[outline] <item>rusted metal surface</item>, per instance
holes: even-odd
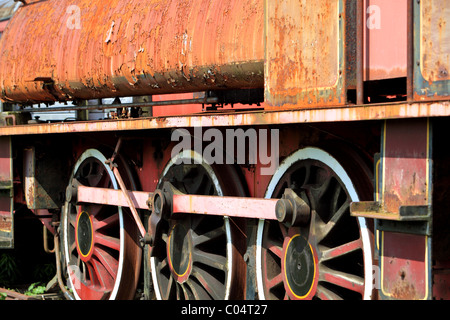
[[[427,0],[423,1],[414,1],[414,31],[415,35],[414,42],[414,100],[439,99],[448,99],[450,90],[450,8],[447,0]]]
[[[364,44],[365,48],[364,55],[364,76],[365,80],[378,80],[392,78],[406,77],[407,69],[407,53],[406,49],[407,45],[407,2],[412,2],[408,0],[398,0],[394,1],[388,0],[363,0],[365,5],[365,13]]]
[[[50,169],[43,166],[36,165],[36,153],[34,148],[29,148],[24,150],[24,169],[25,177],[24,181],[25,197],[27,204],[28,209],[54,209],[58,208],[58,207],[48,192],[44,187],[42,182],[39,178],[43,176],[39,172]]]
[[[382,236],[380,257],[381,275],[381,296],[386,299],[401,299],[408,300],[429,299],[431,296],[431,286],[430,279],[431,275],[430,264],[430,257],[429,238],[424,236],[387,232],[383,232]]]
[[[431,200],[432,196],[431,191],[432,182],[431,163],[431,149],[430,124],[427,119],[415,119],[413,120],[392,120],[385,123],[383,136],[382,165],[382,190],[381,194],[383,206],[387,212],[399,212],[400,206],[422,206],[431,205]]]
[[[352,215],[357,216],[378,219],[376,226],[380,244],[379,251],[380,256],[381,296],[386,299],[431,299],[431,249],[432,195],[434,174],[432,170],[431,159],[432,142],[431,135],[431,121],[427,119],[399,119],[385,121],[382,132],[381,156],[380,165],[377,170],[375,183],[378,187],[375,202],[365,202],[353,203],[351,209]]]
[[[386,220],[409,221],[426,221],[431,218],[432,192],[432,177],[431,152],[432,145],[431,136],[431,125],[429,119],[410,119],[406,120],[390,120],[385,122],[382,134],[381,161],[380,170],[376,184],[380,186],[379,197],[375,202],[370,201],[352,204],[352,215]]]
[[[347,70],[344,44],[346,37],[347,24],[346,9],[344,2],[339,0],[301,1],[285,1],[265,1],[266,11],[266,63],[265,67],[266,83],[266,99],[270,106],[293,105],[302,107],[345,104],[346,100],[344,96],[345,92]]]
[[[321,122],[334,122],[390,119],[407,118],[436,117],[450,116],[450,103],[446,101],[440,102],[403,103],[341,107],[342,108],[324,108],[297,110],[241,112],[179,116],[169,117],[145,118],[122,120],[110,120],[83,122],[74,122],[35,124],[0,127],[0,136],[15,135],[87,132],[139,130],[169,128],[192,127],[200,126],[204,127],[215,126],[221,127],[228,126],[242,126],[276,124],[314,123]]]
[[[34,143],[35,147],[25,148],[23,151],[24,192],[26,201],[28,208],[33,210],[40,209],[57,209],[62,207],[66,180],[69,173],[66,166],[68,159],[64,159],[67,145],[63,144],[56,148],[52,148],[38,143]]]
[[[421,59],[420,66],[422,74],[425,80],[430,82],[450,80],[450,8],[447,0],[420,1],[421,9],[421,34],[420,41]]]
[[[13,213],[13,199],[9,197],[0,196],[0,248],[14,248],[14,234]]]
[[[357,99],[356,101],[358,105],[364,104],[364,59],[363,59],[365,51],[364,50],[364,26],[365,11],[364,0],[358,0],[356,10],[356,39],[357,43],[356,50],[356,81]]]
[[[193,1],[131,0],[96,1],[80,0],[34,1],[18,10],[1,39],[1,51],[0,80],[3,99],[21,102],[90,99],[108,97],[211,90],[215,88],[263,88],[263,62],[264,56],[263,33],[263,17],[264,9],[262,0]]]
[[[0,288],[0,294],[1,294],[5,297],[4,300],[43,300],[33,296],[27,295],[17,292],[3,288]]]

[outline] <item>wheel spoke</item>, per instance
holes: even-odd
[[[336,206],[340,205],[338,204],[340,195],[343,190],[341,185],[338,182],[335,186],[335,189],[333,193],[330,198],[331,198],[332,209],[331,207],[332,212],[334,212],[338,211],[339,208]]]
[[[197,246],[206,242],[217,238],[224,235],[224,230],[222,226],[219,227],[206,233],[199,235],[194,232],[193,231],[192,237],[194,247],[195,246]]]
[[[350,206],[350,202],[345,202],[339,209],[326,224],[319,227],[320,228],[320,232],[318,232],[317,238],[317,242],[320,243],[323,239],[327,237],[336,225],[337,223],[344,215],[348,210]]]
[[[93,218],[94,228],[97,230],[104,228],[118,225],[119,221],[120,218],[118,213],[116,213],[102,220],[98,220],[95,218]]]
[[[164,295],[164,296],[166,300],[169,299],[170,296],[172,291],[173,290],[175,285],[174,280],[172,274],[170,274],[169,277],[166,289]]]
[[[98,247],[96,247],[95,246],[93,255],[98,258],[100,262],[105,268],[108,273],[114,278],[117,278],[118,262],[114,257],[104,250]]]
[[[76,220],[77,215],[75,214],[69,213],[68,216],[68,222],[71,227],[75,228],[76,226],[77,221]]]
[[[181,299],[188,300],[193,298],[193,297],[190,291],[188,285],[187,287],[186,283],[181,283],[183,284],[179,284],[179,295],[178,299],[180,300]]]
[[[77,246],[76,242],[75,242],[71,243],[71,244],[69,248],[69,254],[73,254],[72,253],[76,252],[76,246]]]
[[[89,271],[89,275],[92,283],[92,286],[100,286],[103,290],[107,289],[106,290],[110,289],[113,285],[113,280],[109,274],[108,274],[103,265],[100,264],[97,260],[93,259],[86,263],[86,264]]]
[[[95,238],[95,243],[98,244],[105,246],[114,250],[119,251],[120,249],[120,239],[102,234],[97,232],[95,235],[94,240]]]
[[[266,282],[266,284],[269,290],[274,287],[278,286],[283,283],[283,276],[281,272],[274,277]]]
[[[319,284],[316,291],[316,297],[322,300],[342,300],[342,296],[341,298],[339,295],[332,291],[326,288]]]
[[[362,294],[364,291],[364,279],[358,276],[351,274],[339,271],[333,270],[325,266],[321,265],[320,272],[319,281],[324,281],[349,290],[357,292]]]
[[[197,282],[190,278],[186,283],[186,284],[191,290],[196,300],[207,300],[211,299],[206,290]]]
[[[196,262],[204,264],[213,268],[218,269],[224,271],[226,271],[227,266],[226,261],[227,261],[226,257],[210,253],[204,252],[197,250],[196,249],[193,253],[193,261]]]
[[[361,238],[333,248],[327,248],[321,247],[322,256],[321,257],[320,262],[324,262],[333,259],[341,257],[345,255],[353,252],[357,250],[362,250],[362,246],[363,246]]]
[[[92,287],[97,286],[101,283],[100,282],[98,279],[98,266],[95,266],[91,263],[84,263],[83,261],[83,278],[84,282],[88,282],[88,278]]]
[[[221,293],[224,285],[208,272],[197,266],[194,266],[194,271],[193,269],[192,276],[193,276],[197,279],[202,286],[203,289],[215,300],[220,300],[224,298]]]
[[[160,261],[159,265],[159,269],[160,271],[166,269],[164,268],[168,268],[169,266],[167,259],[162,259],[164,260]]]
[[[281,231],[282,237],[282,242],[288,235],[288,229],[284,224],[280,223],[278,223],[278,225]]]
[[[281,245],[276,243],[272,240],[268,239],[266,242],[266,248],[272,252],[274,254],[281,259],[283,254],[282,243]]]
[[[313,188],[315,195],[316,200],[319,202],[324,198],[324,196],[328,195],[327,193],[329,189],[329,188],[333,186],[332,182],[335,181],[330,177],[328,177],[323,183],[316,188]],[[327,175],[331,174],[327,172]]]

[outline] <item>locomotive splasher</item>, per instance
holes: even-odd
[[[261,0],[191,1],[157,1],[120,0],[92,2],[85,0],[38,1],[32,0],[18,11],[2,37],[0,71],[1,99],[21,103],[63,101],[111,97],[200,91],[227,88],[260,88],[264,86],[263,66],[264,54],[263,35],[264,7]]]

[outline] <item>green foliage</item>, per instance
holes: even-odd
[[[45,285],[44,285],[41,283],[37,282],[30,285],[25,293],[25,295],[31,296],[43,294],[45,293],[46,289]]]
[[[11,255],[7,253],[3,253],[0,257],[0,286],[7,286],[13,284],[20,277],[20,273],[15,260],[14,256]]]

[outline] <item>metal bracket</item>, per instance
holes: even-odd
[[[380,202],[370,202],[355,202],[351,204],[351,216],[376,219],[377,225],[377,229],[381,231],[387,231],[431,236],[432,232],[432,205],[416,206],[399,206],[399,213],[386,212]]]
[[[426,221],[430,220],[431,216],[431,206],[399,206],[399,213],[391,212],[387,212],[384,208],[381,202],[373,201],[364,201],[362,202],[353,202],[350,207],[351,215],[355,217],[361,217],[385,220],[402,221]]]

